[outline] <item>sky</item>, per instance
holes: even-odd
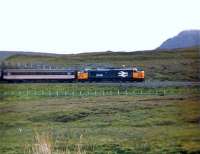
[[[176,35],[183,30],[194,29],[200,29],[200,0],[0,0],[0,50],[5,51],[25,51],[42,52],[63,53],[65,54],[72,53],[106,51],[126,51],[149,50],[157,48],[161,43],[170,37]]]

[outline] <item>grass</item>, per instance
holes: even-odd
[[[86,66],[90,66],[94,64],[101,65],[106,65],[104,64],[115,66],[120,66],[124,65],[128,66],[132,66],[134,65],[143,67],[146,73],[146,80],[172,80],[176,81],[180,80],[185,81],[189,80],[190,81],[199,81],[200,79],[199,73],[200,67],[199,69],[200,63],[200,52],[199,48],[189,48],[187,49],[179,49],[171,51],[150,51],[128,52],[106,52],[90,53],[76,54],[51,56],[23,55],[24,54],[19,55],[15,55],[10,57],[6,59],[6,62],[12,63],[14,65],[17,63],[33,63],[33,64],[37,63],[50,64],[67,67],[72,66],[82,67],[86,65]]]
[[[150,88],[132,87],[124,85],[119,86],[115,85],[102,85],[76,83],[63,83],[57,84],[51,83],[33,83],[31,84],[1,84],[0,87],[0,95],[1,99],[10,100],[28,100],[39,99],[43,98],[44,99],[50,97],[77,97],[108,96],[112,96],[123,95],[127,96],[148,95],[167,95],[182,94],[180,95],[189,94],[197,94],[200,92],[200,88],[198,86],[194,86],[190,89],[181,87],[176,87]]]
[[[66,152],[77,153],[79,152],[91,154],[93,153],[100,154],[108,153],[113,154],[117,153],[121,154],[148,153],[154,154],[167,153],[200,153],[200,100],[199,93],[193,93],[199,87],[188,87],[188,89],[171,87],[166,90],[173,91],[176,93],[163,96],[156,95],[134,96],[123,96],[75,97],[27,97],[23,95],[20,97],[14,97],[8,96],[0,100],[0,153],[10,154],[11,153],[35,153],[37,152],[41,154],[41,150],[38,146],[42,145],[49,148],[51,153],[68,153]],[[2,84],[0,86],[1,92],[16,91],[31,88],[37,90],[42,89],[67,89],[74,88],[73,84],[68,86],[60,84],[20,84],[12,85]],[[87,85],[81,90],[88,89],[101,89],[120,88],[118,87],[92,87]],[[178,94],[175,92],[182,91]],[[141,90],[137,88],[134,90]]]
[[[69,154],[73,153],[80,154],[86,154],[86,152],[87,151],[83,150],[82,138],[82,134],[80,137],[80,141],[77,143],[76,147],[73,148],[73,151],[69,149],[67,145],[64,146],[66,147],[61,150],[56,150],[57,143],[53,139],[51,133],[47,133],[49,132],[41,134],[37,133],[36,133],[34,138],[34,142],[30,145],[29,144],[25,146],[24,153],[30,154],[34,153],[35,154],[54,154],[52,153],[61,154]]]
[[[146,88],[107,86],[99,86],[83,84],[0,84],[0,153],[6,154],[17,153],[59,154],[64,153],[72,153],[102,154],[106,153],[113,154],[139,154],[147,153],[151,154],[170,153],[200,153],[200,104],[199,87],[171,87],[154,89],[152,88]],[[82,67],[86,65],[97,64],[102,65],[107,64],[115,66],[125,65],[130,66],[135,65],[143,67],[146,73],[146,80],[154,80],[199,81],[200,52],[198,48],[169,51],[151,51],[131,52],[127,53],[121,52],[109,52],[89,53],[73,55],[42,56],[32,55],[15,55],[6,59],[6,62],[14,64],[19,63],[43,63],[64,66],[75,66]],[[142,92],[151,94],[149,95],[109,95],[110,91],[115,92],[119,90],[122,92],[126,91],[138,93]],[[69,96],[56,96],[57,91],[61,94],[64,92],[70,92],[74,91],[77,95],[73,97]],[[87,92],[99,91],[99,97],[87,96]],[[83,97],[77,96],[80,91],[86,95]],[[47,95],[50,90],[55,95],[50,97]],[[101,94],[103,90],[107,95],[103,96]],[[156,95],[152,95],[157,92],[161,92]],[[36,91],[37,95],[33,95]],[[165,89],[165,96],[163,93]]]

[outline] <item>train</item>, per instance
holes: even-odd
[[[140,81],[140,82],[145,80],[145,74],[144,70],[138,67],[134,67],[132,68],[107,68],[85,69],[78,70],[74,69],[0,69],[0,81],[3,82],[129,82]]]

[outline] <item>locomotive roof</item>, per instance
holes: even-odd
[[[76,69],[4,69],[4,71],[11,72],[64,72],[68,71],[68,72],[72,71],[76,71]],[[87,68],[83,70],[88,71],[95,70],[93,71],[97,70],[95,71],[101,71],[116,70],[127,70],[125,71],[130,70],[136,69],[141,71],[142,69],[139,67],[135,67],[131,68],[104,68],[88,69]]]
[[[131,68],[103,68],[89,69],[84,69],[87,71],[94,70],[101,71],[114,70],[134,70],[132,69],[143,70],[139,67],[135,67]]]

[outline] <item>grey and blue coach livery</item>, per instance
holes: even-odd
[[[0,79],[1,81],[14,82],[50,82],[54,81],[59,82],[102,82],[106,81],[113,82],[125,82],[130,81],[128,82],[135,81],[144,81],[144,71],[135,67],[133,68],[113,68],[93,69],[76,70],[68,69],[1,69],[0,72]]]

